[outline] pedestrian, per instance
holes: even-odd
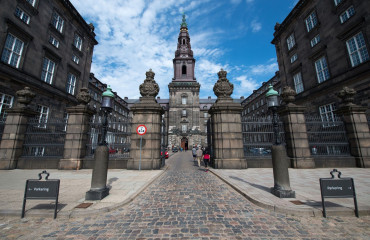
[[[202,166],[201,165],[201,160],[203,157],[203,152],[201,148],[198,148],[198,150],[196,152],[197,159],[198,163],[198,167]]]
[[[208,172],[208,166],[210,162],[210,155],[208,151],[206,149],[203,156],[203,160],[205,165],[205,172]]]
[[[197,155],[195,154],[197,154],[196,151],[197,151],[194,145],[192,149],[193,160],[195,163]]]

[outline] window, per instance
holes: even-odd
[[[261,107],[264,103],[264,100],[262,98],[260,101]]]
[[[56,29],[57,29],[61,34],[63,30],[64,20],[55,12],[54,11],[52,15],[52,19],[51,23],[55,28]]]
[[[34,156],[43,156],[44,154],[44,147],[32,147],[31,150],[31,154]]]
[[[82,38],[77,34],[76,33],[74,37],[74,41],[73,45],[78,49],[81,51],[82,47]]]
[[[55,67],[55,63],[49,59],[45,57],[43,63],[43,67],[41,76],[41,80],[47,83],[52,84],[53,76]]]
[[[24,45],[24,42],[20,40],[14,36],[10,34],[8,34],[5,44],[1,59],[4,62],[14,67],[18,68],[19,66],[20,60]]]
[[[6,109],[8,109],[12,108],[13,102],[13,96],[1,93],[0,94],[0,122],[5,122],[7,113],[6,114]]]
[[[335,6],[339,5],[342,1],[343,0],[334,0]]]
[[[64,112],[63,121],[64,119],[64,131],[67,131],[67,129],[69,114],[66,112]],[[93,121],[95,119],[95,115],[94,114],[94,118]]]
[[[360,32],[346,42],[348,52],[350,56],[352,67],[354,67],[365,61],[369,60],[369,56],[368,52],[362,32]]]
[[[45,106],[39,105],[37,107],[37,112],[41,113],[40,114],[38,118],[39,119],[38,122],[39,122],[38,127],[41,128],[46,128],[46,124],[48,119],[49,108]]]
[[[72,59],[76,64],[79,64],[79,57],[77,57],[77,56],[73,54]]]
[[[330,78],[330,76],[328,67],[325,56],[321,58],[315,62],[315,66],[318,80],[319,83],[323,82]]]
[[[23,11],[23,10],[18,7],[17,7],[15,11],[15,15],[24,22],[24,23],[29,24],[30,20],[30,16]]]
[[[187,130],[187,125],[182,125],[182,132],[186,132]]]
[[[355,14],[355,11],[353,6],[350,6],[349,8],[340,15],[340,19],[341,23],[344,23],[345,22],[351,17]]]
[[[293,76],[293,77],[295,88],[296,93],[298,94],[304,91],[304,89],[302,79],[301,72],[298,73]]]
[[[182,98],[182,104],[187,104],[187,98],[188,97],[184,96]]]
[[[317,35],[310,41],[311,47],[313,47],[320,42],[320,35],[319,34]]]
[[[334,111],[336,108],[333,102],[332,104],[324,105],[319,107],[319,110],[322,122],[324,127],[330,126],[334,126],[335,116]]]
[[[34,7],[35,5],[35,0],[25,0]]]
[[[68,93],[73,95],[75,90],[76,78],[76,76],[70,73],[68,74],[67,85],[66,89],[67,93]]]
[[[297,53],[295,53],[290,59],[291,64],[292,63],[296,61],[298,57]]]
[[[204,118],[207,118],[208,117],[208,113],[206,112],[204,112]]]
[[[59,48],[59,41],[55,38],[52,36],[50,36],[49,39],[49,43],[50,43],[57,48]]]
[[[187,73],[187,69],[185,65],[183,65],[182,68],[182,75],[186,75]]]
[[[306,19],[305,21],[307,30],[307,32],[310,32],[317,24],[317,20],[316,13],[314,12],[312,12]]]
[[[292,34],[287,38],[286,42],[287,41],[288,50],[292,49],[295,45],[295,41],[294,34]]]
[[[183,109],[182,112],[182,116],[184,117],[188,116],[187,115],[186,109]]]

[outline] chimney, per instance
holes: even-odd
[[[244,98],[244,96],[242,96],[239,98],[243,100]]]
[[[124,97],[124,100],[128,100],[128,97]]]
[[[209,101],[211,98],[211,96],[208,96]]]
[[[159,95],[158,97],[157,95],[157,99],[160,99]]]

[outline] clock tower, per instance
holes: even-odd
[[[175,52],[175,57],[173,60],[174,76],[169,86],[169,129],[168,136],[169,144],[174,146],[181,147],[184,149],[191,149],[193,145],[199,145],[204,142],[205,136],[202,136],[200,129],[200,114],[199,95],[200,85],[196,80],[194,73],[195,64],[195,60],[193,57],[193,51],[191,50],[190,37],[188,31],[188,27],[186,22],[185,15],[183,15],[182,22],[180,26],[180,32],[178,38],[177,49]]]

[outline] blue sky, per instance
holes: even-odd
[[[195,73],[197,80],[201,85],[200,98],[206,98],[210,96],[215,97],[212,89],[218,78],[217,73],[222,67],[228,71],[228,78],[234,85],[234,92],[232,97],[248,96],[264,82],[270,79],[278,69],[275,48],[270,42],[273,38],[274,26],[276,22],[282,22],[296,4],[298,0],[146,0],[106,0],[102,1],[90,0],[71,0],[72,3],[88,23],[92,22],[95,27],[96,38],[99,43],[94,49],[93,65],[91,70],[99,80],[110,85],[121,97],[140,98],[139,85],[145,80],[145,72],[151,68],[156,74],[155,79],[161,88],[158,95],[162,98],[168,98],[168,86],[173,76],[173,60],[183,12],[185,12],[190,36],[192,49],[196,60]]]

